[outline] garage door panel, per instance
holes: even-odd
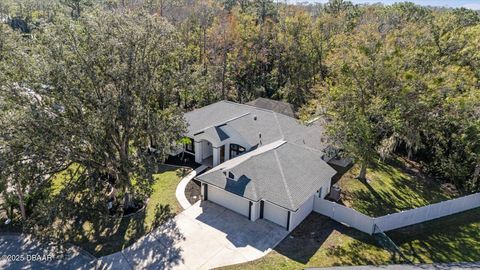
[[[208,184],[208,200],[220,205],[231,210],[248,217],[249,213],[249,202],[245,199],[236,195],[215,187]]]
[[[287,226],[288,212],[287,210],[275,205],[268,202],[264,202],[264,219],[266,219],[286,228]]]

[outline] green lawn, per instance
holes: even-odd
[[[70,179],[72,178],[77,179],[79,178],[75,176],[79,174],[76,172],[80,172],[84,169],[78,164],[74,163],[72,163],[68,168],[55,174],[51,179],[51,190],[50,194],[54,196],[58,195],[62,189],[64,189],[65,185],[68,180],[66,179]]]
[[[404,263],[397,254],[393,255],[378,245],[374,237],[344,226],[322,215],[313,213],[271,252],[266,256],[256,261],[223,268],[227,269],[302,269],[308,267],[324,267],[344,265],[354,265]],[[343,175],[338,182],[342,189],[342,203],[370,216],[379,216],[426,205],[456,197],[451,191],[442,189],[439,183],[429,181],[412,166],[407,166],[406,161],[401,159],[397,159],[389,162],[380,162],[374,167],[369,168],[367,174],[368,182],[359,181],[356,177],[359,171],[358,167],[354,166]],[[394,241],[409,260],[415,263],[480,261],[480,208],[466,212],[397,230],[387,233]]]
[[[409,260],[415,263],[448,262],[475,262],[480,261],[480,207],[473,210],[415,225],[387,233],[396,243]]]
[[[390,254],[377,245],[375,239],[371,236],[356,230],[344,226],[320,214],[312,213],[288,236],[267,255],[260,259],[247,263],[221,268],[224,269],[301,269],[308,267],[325,267],[341,265],[355,265],[378,264],[390,261]]]
[[[307,267],[324,267],[346,265],[380,265],[396,263],[405,263],[397,256],[393,256],[377,244],[373,237],[342,225],[322,215],[313,213],[271,252],[261,259],[246,263],[222,268],[227,269],[303,269]],[[471,262],[480,261],[480,208],[462,213],[386,233],[392,238],[409,260],[415,263],[450,262]]]
[[[59,237],[68,242],[79,246],[97,256],[101,256],[113,253],[122,249],[130,245],[136,240],[150,231],[152,227],[157,226],[166,219],[181,211],[181,207],[178,203],[175,196],[175,189],[182,176],[186,174],[188,169],[166,166],[160,166],[159,172],[153,175],[154,181],[151,186],[153,191],[149,199],[145,210],[133,216],[121,219],[111,218],[106,217],[100,218],[92,216],[87,212],[76,221],[61,222],[59,228],[54,234]],[[51,196],[59,196],[65,185],[65,179],[78,168],[78,165],[73,164],[66,170],[57,174],[57,176],[52,178]]]
[[[431,180],[427,180],[413,168],[406,166],[405,161],[398,159],[387,162],[379,162],[374,166],[367,169],[367,182],[361,181],[356,178],[359,172],[359,167],[355,165],[350,170],[345,173],[337,183],[342,189],[342,203],[367,215],[376,217],[418,207],[450,199],[454,197],[451,192],[442,189],[440,184]]]

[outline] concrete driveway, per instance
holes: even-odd
[[[265,255],[289,233],[284,228],[264,220],[250,221],[245,217],[210,202],[198,202],[178,215],[171,221],[141,239],[131,246],[122,251],[99,259],[97,263],[97,269],[206,269],[245,262],[257,259]]]

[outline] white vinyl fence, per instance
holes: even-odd
[[[333,202],[319,198],[315,202],[313,211],[320,213],[348,226],[353,227],[365,233],[372,234],[374,225],[374,219],[355,210]]]
[[[396,229],[419,223],[442,217],[469,210],[475,208],[480,207],[480,193],[470,195],[466,196],[425,206],[397,213],[375,218],[375,224],[383,231],[387,231]]]
[[[466,196],[421,207],[375,218],[367,216],[355,210],[333,202],[318,198],[316,198],[314,206],[314,211],[327,216],[339,222],[355,228],[363,232],[370,234],[375,233],[374,229],[375,225],[382,231],[388,231],[408,226],[453,214],[480,207],[480,193],[470,195]]]

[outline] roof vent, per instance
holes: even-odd
[[[253,117],[254,122],[255,121],[257,120],[257,116],[255,114]]]
[[[259,144],[262,145],[262,135],[259,131],[258,137],[259,135]]]

